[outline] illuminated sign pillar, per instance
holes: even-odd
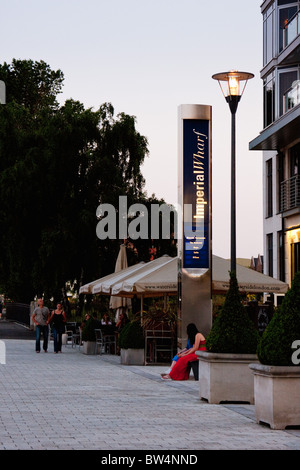
[[[178,330],[178,340],[184,346],[187,338],[186,328],[189,323],[195,323],[199,331],[206,337],[212,326],[212,273],[211,212],[211,122],[212,107],[205,105],[180,105],[178,112],[178,122],[179,126],[178,135],[179,140],[178,149],[178,189],[179,203],[178,212],[181,216],[178,222],[178,312],[179,319]]]

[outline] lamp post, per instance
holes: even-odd
[[[236,137],[236,126],[235,117],[238,105],[246,86],[248,80],[255,76],[251,73],[233,71],[220,73],[212,75],[213,79],[218,80],[220,86],[223,94],[226,100],[229,105],[232,117],[231,132],[231,272],[236,272],[236,174],[236,147],[235,143]],[[241,82],[244,82],[243,87],[241,92]]]

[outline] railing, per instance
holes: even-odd
[[[300,32],[300,11],[298,11],[289,21],[286,25],[283,32],[283,46],[284,48],[288,46],[298,35]]]
[[[23,324],[30,325],[30,305],[21,303],[7,303],[6,306],[6,317],[7,319],[16,321]]]
[[[300,208],[300,179],[299,175],[296,175],[287,180],[283,181],[280,188],[281,191],[280,196],[280,212],[284,212],[296,208]]]

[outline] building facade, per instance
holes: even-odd
[[[300,156],[300,0],[265,0],[261,6],[263,18],[263,67],[261,71],[261,77],[263,81],[263,111],[264,121],[262,133],[249,143],[250,150],[263,150],[263,180],[264,230],[264,273],[290,284],[296,271],[300,270],[300,176],[299,172]]]

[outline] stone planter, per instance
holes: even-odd
[[[129,348],[127,349],[123,349],[121,348],[120,354],[121,360],[121,364],[128,365],[144,365],[144,349],[133,349]]]
[[[83,345],[82,350],[83,354],[91,355],[95,355],[96,353],[96,342],[94,341],[83,341]]]
[[[256,418],[257,423],[266,423],[273,429],[284,429],[288,426],[300,426],[300,366],[274,366],[264,365],[260,364],[250,364],[250,369],[254,375],[254,390]]]
[[[256,354],[234,354],[212,353],[205,351],[199,351],[195,353],[199,356],[199,385],[200,399],[204,399],[213,404],[217,404],[227,402],[236,402],[254,404],[254,382],[253,375],[249,368],[249,364],[258,361]]]
[[[64,333],[63,335],[62,333],[62,345],[67,345],[67,343],[68,335]]]

